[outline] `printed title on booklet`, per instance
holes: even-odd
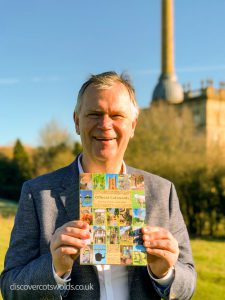
[[[144,185],[144,179],[142,174],[108,174],[80,173],[80,219],[88,223],[90,228],[90,239],[86,241],[86,246],[80,251],[80,264],[85,265],[109,264],[124,265],[146,265],[146,250],[143,244],[141,229],[145,223],[146,209]]]

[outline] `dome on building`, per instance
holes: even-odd
[[[163,100],[167,101],[170,103],[179,103],[183,101],[184,95],[182,86],[177,82],[176,77],[175,75],[166,76],[165,74],[162,74],[159,79],[159,81],[155,88],[153,92],[152,101]]]

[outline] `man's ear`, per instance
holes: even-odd
[[[130,138],[133,138],[135,129],[136,128],[137,120],[137,119],[136,116],[132,122],[132,132]]]
[[[73,113],[73,117],[75,125],[76,132],[79,136],[80,135],[79,122],[79,118],[75,112]]]

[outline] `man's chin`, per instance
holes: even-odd
[[[95,153],[96,160],[103,162],[106,162],[114,160],[116,157],[116,153],[115,155],[114,151],[100,151],[102,152]]]

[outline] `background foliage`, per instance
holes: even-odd
[[[138,168],[157,174],[174,182],[177,190],[180,201],[181,209],[190,233],[194,235],[209,235],[213,236],[225,234],[225,159],[223,151],[216,145],[212,145],[207,150],[205,136],[201,128],[195,128],[192,116],[189,110],[180,111],[173,106],[160,104],[151,107],[150,109],[142,110],[134,138],[130,142],[125,158],[127,163]]]
[[[174,182],[179,196],[181,208],[190,233],[196,237],[191,242],[198,276],[197,281],[197,289],[193,299],[206,299],[210,300],[225,299],[225,282],[224,271],[225,267],[224,254],[224,239],[220,236],[225,235],[225,168],[223,152],[216,146],[206,149],[204,137],[193,126],[193,121],[188,111],[180,112],[169,106],[160,105],[157,107],[142,111],[134,138],[131,141],[126,152],[125,160],[127,164],[162,176]],[[16,141],[13,149],[0,151],[0,197],[18,200],[22,183],[28,179],[56,169],[71,163],[76,155],[82,151],[81,143],[73,141],[66,131],[53,121],[49,123],[40,133],[40,145],[35,148],[24,146],[20,140]],[[0,199],[0,222],[1,226],[0,243],[0,273],[3,268],[3,262],[8,245],[11,231],[17,206],[16,202]]]
[[[160,104],[152,105],[150,109],[142,110],[139,119],[135,135],[131,141],[126,152],[125,159],[126,163],[133,166],[159,175],[172,181],[176,187],[180,201],[181,209],[186,223],[191,234],[200,236],[205,235],[217,236],[225,234],[225,158],[221,149],[216,144],[207,149],[205,137],[201,128],[195,128],[191,113],[187,110],[180,111],[173,106]],[[0,197],[19,200],[20,189],[23,182],[28,179],[59,168],[71,163],[76,155],[83,150],[79,141],[73,142],[66,129],[60,127],[56,121],[52,121],[40,131],[40,145],[28,152],[19,139],[15,142],[11,157],[0,153]]]

